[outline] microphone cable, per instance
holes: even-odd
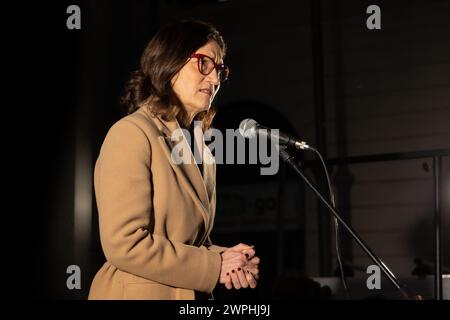
[[[351,299],[346,279],[342,262],[339,233],[340,233],[339,223],[336,217],[333,217],[334,222],[335,236],[335,246],[336,252],[340,273],[341,280],[346,294],[347,299],[349,300]],[[324,170],[327,182],[329,192],[330,196],[330,201],[333,207],[336,209],[335,198],[330,179],[327,167],[319,151],[309,145],[309,149],[316,153],[320,160]]]

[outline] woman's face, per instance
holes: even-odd
[[[189,114],[193,117],[198,113],[209,109],[214,98],[220,87],[220,81],[219,81],[216,68],[208,75],[204,75],[199,71],[197,58],[191,58],[183,67],[172,79],[172,85],[173,89]],[[217,63],[223,63],[221,54],[221,50],[218,44],[214,41],[209,41],[207,44],[198,49],[195,53],[202,54],[209,56]]]

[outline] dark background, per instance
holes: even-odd
[[[222,88],[216,103],[219,111],[214,125],[219,129],[236,128],[242,119],[250,116],[265,125],[281,129],[302,138],[318,148],[327,159],[380,154],[450,149],[450,2],[441,0],[389,1],[321,1],[320,11],[314,11],[310,1],[116,1],[83,1],[16,5],[21,18],[7,24],[12,48],[18,51],[19,62],[12,66],[17,80],[13,81],[12,102],[5,109],[14,113],[14,119],[5,115],[5,122],[17,120],[19,125],[5,134],[11,160],[18,170],[6,169],[9,179],[5,213],[11,221],[4,223],[6,280],[13,298],[86,299],[92,278],[104,259],[99,242],[97,215],[91,182],[92,168],[104,137],[110,126],[124,115],[118,103],[121,90],[131,71],[136,69],[141,52],[159,27],[178,18],[197,18],[213,23],[223,35],[229,47],[226,62],[231,66],[231,79]],[[232,245],[241,242],[254,244],[260,257],[262,277],[258,289],[232,292],[216,289],[216,297],[226,299],[245,297],[262,298],[328,298],[326,289],[320,290],[316,280],[335,276],[336,266],[332,224],[310,191],[283,166],[277,176],[259,176],[259,166],[218,165],[217,187],[218,199],[217,217],[212,237],[217,244]],[[423,274],[433,273],[433,193],[432,158],[354,163],[331,167],[338,206],[351,224],[402,280],[413,286],[421,279],[412,275],[415,268],[414,259],[419,258],[425,265]],[[364,287],[367,267],[371,262],[354,243],[343,236],[344,258],[351,274],[354,293]],[[449,222],[450,192],[449,157],[442,157],[443,266],[449,268]],[[82,290],[68,290],[66,286],[66,267],[75,264],[82,269]],[[71,3],[81,6],[82,30],[68,30],[66,9]],[[366,8],[373,3],[381,7],[381,30],[368,30]],[[76,210],[87,215],[92,229],[78,238],[76,233]],[[305,172],[325,191],[321,170],[312,170],[305,161]],[[433,296],[432,289],[424,279],[420,286],[427,288],[426,295]],[[384,294],[392,287],[383,281]]]

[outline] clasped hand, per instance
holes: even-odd
[[[228,249],[221,254],[222,258],[221,272],[219,282],[224,285],[228,290],[233,288],[237,289],[250,287],[251,288],[255,288],[257,284],[257,280],[259,279],[259,266],[260,258],[255,255],[256,253],[253,247],[241,243]]]

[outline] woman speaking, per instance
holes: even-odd
[[[202,139],[191,142],[181,136],[181,142],[187,146],[192,161],[176,164],[172,159],[171,155],[175,145],[171,135],[177,130],[184,129],[193,131],[193,121],[199,121],[203,130],[210,128],[215,112],[211,104],[221,85],[229,77],[229,69],[223,62],[226,51],[226,46],[221,36],[213,26],[200,21],[182,21],[170,25],[160,30],[149,43],[142,55],[139,69],[134,72],[127,85],[122,101],[127,106],[129,114],[111,127],[105,138],[95,165],[94,184],[99,217],[100,237],[106,262],[97,273],[91,285],[89,299],[211,299],[213,290],[219,283],[229,289],[237,288],[257,287],[259,259],[253,247],[242,243],[230,248],[213,245],[209,236],[213,227],[216,206],[215,165],[212,154]],[[206,160],[201,163],[195,161],[193,153],[195,147]]]

